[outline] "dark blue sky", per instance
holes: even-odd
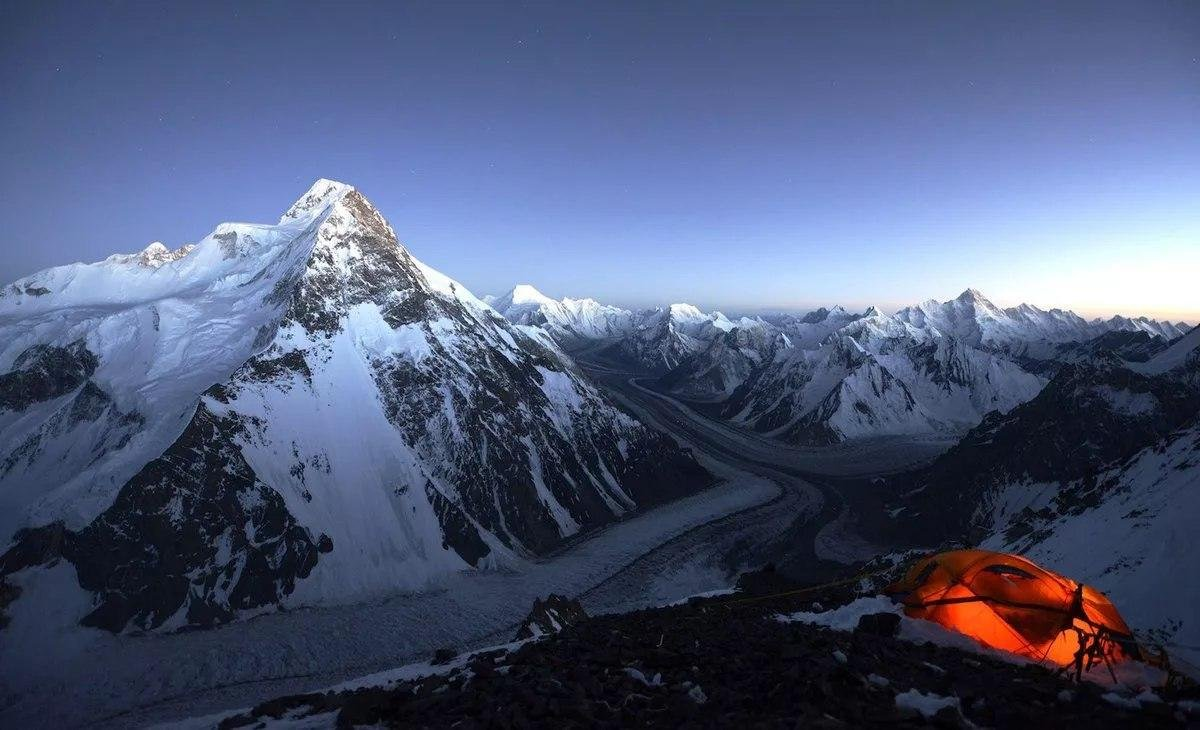
[[[703,4],[478,4],[35,2],[5,0],[0,11],[0,194],[6,207],[0,279],[7,281],[48,266],[138,249],[157,238],[172,246],[200,238],[223,220],[271,221],[318,176],[354,183],[384,212],[414,254],[483,294],[526,280],[553,295],[591,296],[633,306],[681,299],[731,309],[829,304],[894,306],[975,286],[999,301],[1200,318],[1200,68],[1200,3],[881,3]]]

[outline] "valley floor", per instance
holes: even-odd
[[[813,579],[835,572],[840,564],[871,556],[879,549],[858,537],[851,516],[870,491],[861,488],[870,475],[892,471],[933,455],[946,444],[890,441],[821,450],[788,448],[715,422],[623,373],[598,365],[587,365],[588,371],[628,408],[692,448],[700,462],[723,480],[710,490],[610,526],[516,572],[464,573],[426,593],[394,596],[377,603],[272,614],[217,629],[169,635],[120,638],[68,626],[51,646],[20,635],[21,612],[50,611],[53,607],[18,603],[1,656],[0,726],[136,726],[249,705],[265,697],[309,691],[428,657],[440,646],[464,650],[508,641],[536,598],[552,592],[580,597],[590,614],[627,611],[726,586],[736,570],[774,560],[798,578]]]

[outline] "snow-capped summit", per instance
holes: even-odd
[[[281,225],[288,221],[318,215],[324,209],[341,199],[355,189],[349,185],[338,181],[322,178],[314,182],[312,186],[284,213],[280,220]]]
[[[815,341],[811,332],[796,329],[792,347],[778,352],[724,406],[725,415],[739,423],[784,440],[801,443],[821,443],[894,434],[954,433],[976,424],[988,411],[1009,409],[1035,395],[1045,381],[1013,363],[938,332],[878,313],[872,316],[855,318]],[[804,323],[803,327],[816,328],[821,324]]]
[[[196,247],[192,244],[186,244],[174,250],[168,249],[162,242],[154,241],[139,252],[134,254],[114,254],[108,257],[101,263],[126,265],[133,264],[148,268],[157,268],[163,265],[177,260],[187,255]]]
[[[916,327],[931,329],[945,335],[953,336],[975,346],[984,341],[1009,335],[1007,318],[1003,311],[975,289],[967,289],[955,299],[943,302],[931,299],[914,306],[903,309],[896,313],[895,317]]]
[[[1000,309],[986,298],[981,291],[972,287],[967,287],[955,300],[963,304],[969,304],[986,309],[995,310]]]
[[[556,301],[545,295],[530,284],[519,284],[504,296],[492,298],[489,304],[504,317],[515,324],[541,327],[566,347],[588,340],[611,338],[622,335],[632,327],[633,312],[616,307],[603,305],[593,299],[576,299],[566,298]]]
[[[673,303],[668,307],[669,315],[673,321],[679,324],[688,324],[709,321],[709,317],[702,312],[699,308],[694,305],[686,303]]]
[[[743,317],[734,322],[715,312],[710,329],[698,338],[700,349],[685,356],[660,379],[662,385],[685,397],[711,401],[729,397],[739,387],[759,368],[771,360],[779,350],[792,347],[788,337],[764,319]]]
[[[1171,339],[1183,333],[1170,322],[1156,322],[1143,317],[1133,319],[1117,316],[1107,320],[1086,320],[1073,312],[1058,309],[1044,310],[1025,303],[1008,309],[999,308],[976,289],[968,289],[955,299],[945,302],[930,300],[899,311],[893,316],[916,327],[930,329],[962,340],[972,345],[1005,350],[1023,350],[1033,343],[1083,342],[1110,331],[1126,331],[1143,330],[1155,336]]]
[[[539,325],[558,318],[562,313],[562,304],[548,297],[529,284],[519,284],[503,296],[493,297],[489,304],[513,323]]]
[[[620,341],[608,349],[608,353],[649,372],[663,374],[680,365],[688,357],[699,352],[715,338],[734,329],[735,325],[719,311],[707,314],[694,305],[675,302],[667,307],[644,310],[634,315],[632,328]]]
[[[42,579],[45,565],[69,563],[80,596],[68,597],[81,623],[114,631],[208,625],[283,606],[342,604],[420,587],[462,569],[511,566],[620,515],[700,489],[710,479],[688,454],[607,402],[551,343],[504,319],[457,282],[419,262],[399,243],[391,226],[361,193],[349,185],[321,179],[288,210],[278,225],[222,224],[186,255],[150,268],[109,261],[60,267],[29,276],[0,296],[0,538],[14,545],[0,560],[1,577],[21,584],[21,601],[57,589]]]
[[[141,255],[148,258],[159,258],[169,253],[169,249],[160,241],[154,241],[148,245],[142,250]]]
[[[508,296],[509,301],[513,303],[528,304],[550,304],[555,302],[543,294],[530,284],[519,284],[512,289]]]
[[[758,330],[761,334],[775,329],[764,320],[743,317],[735,321],[716,311],[707,314],[695,305],[682,302],[636,312],[601,304],[593,299],[571,299],[553,300],[529,285],[518,285],[505,296],[490,298],[489,304],[514,324],[541,327],[564,347],[574,347],[609,340],[605,350],[608,354],[651,372],[665,373],[725,334],[738,331]]]

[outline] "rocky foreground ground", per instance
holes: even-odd
[[[916,644],[894,638],[895,615],[870,616],[853,632],[778,621],[778,615],[847,600],[846,592],[765,597],[775,586],[759,584],[739,593],[626,614],[585,618],[539,640],[453,659],[448,651],[434,661],[449,662],[443,673],[380,687],[278,698],[220,722],[226,728],[298,723],[304,726],[471,727],[808,727],[829,728],[888,727],[1200,727],[1199,705],[1177,696],[1139,704],[1114,697],[1106,687],[1075,682],[1040,667],[1018,665],[932,643]]]

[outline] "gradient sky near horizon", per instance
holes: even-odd
[[[1200,2],[613,3],[17,2],[0,2],[0,197],[5,204],[0,279],[6,282],[49,266],[137,250],[153,239],[175,246],[200,239],[222,220],[271,222],[319,176],[350,182],[376,203],[414,254],[483,295],[529,281],[551,296],[589,296],[630,307],[684,300],[729,311],[877,304],[887,309],[976,287],[997,302],[1200,321]]]

